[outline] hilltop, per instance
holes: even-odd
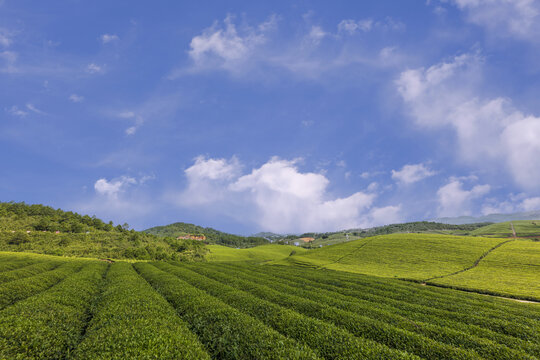
[[[464,224],[468,224],[484,222],[497,223],[513,221],[520,220],[540,220],[540,209],[535,211],[521,212],[516,213],[504,214],[491,214],[483,216],[475,217],[470,216],[448,217],[439,218],[432,220],[434,221],[449,224],[455,224],[459,225]]]
[[[280,235],[272,233],[259,233],[274,242],[289,244],[293,244],[297,243],[302,246],[311,247],[311,248],[341,243],[360,239],[373,236],[400,233],[425,233],[455,235],[468,235],[473,233],[474,231],[492,223],[488,222],[481,223],[463,224],[459,225],[424,221],[412,222],[387,225],[363,229],[350,229],[336,232],[316,233],[305,233],[301,235]],[[301,243],[300,238],[313,238],[314,240],[309,243]]]
[[[207,250],[200,242],[189,240],[178,240],[174,238],[161,237],[132,230],[128,230],[128,224],[114,225],[112,221],[106,222],[93,216],[79,214],[38,204],[30,205],[24,203],[4,202],[0,204],[0,251],[30,252],[54,255],[103,258],[153,260],[165,259],[167,260],[202,259]]]
[[[171,237],[175,238],[179,236],[190,234],[200,234],[206,236],[206,243],[211,244],[216,244],[233,247],[239,247],[241,248],[259,245],[269,244],[268,240],[262,237],[254,236],[248,236],[248,237],[226,233],[209,227],[203,227],[188,223],[177,222],[175,223],[163,226],[158,226],[143,230],[144,233],[162,237]]]

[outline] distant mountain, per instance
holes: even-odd
[[[188,223],[178,222],[169,225],[153,227],[142,231],[145,233],[158,236],[175,237],[189,234],[196,235],[205,235],[207,243],[223,245],[233,247],[250,247],[258,245],[268,244],[269,240],[259,236],[252,236],[246,237],[227,233],[208,227],[203,227]]]
[[[486,222],[490,222],[494,223],[511,221],[522,220],[540,220],[540,209],[535,211],[523,212],[507,214],[492,214],[484,216],[474,217],[470,216],[450,217],[445,217],[432,220],[434,221],[449,224],[453,224],[457,225],[466,224]]]
[[[285,237],[285,235],[269,232],[261,232],[251,235],[254,237],[261,237],[271,241],[273,241],[281,239]]]

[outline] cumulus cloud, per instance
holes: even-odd
[[[257,47],[267,41],[267,33],[273,29],[278,19],[274,15],[264,22],[255,27],[244,26],[239,28],[234,24],[234,18],[230,15],[225,18],[222,26],[219,22],[215,22],[211,27],[204,30],[203,33],[192,38],[190,45],[189,55],[193,62],[196,69],[212,67],[220,67],[232,71],[240,70],[240,68],[254,53]]]
[[[419,181],[428,177],[432,176],[436,174],[436,172],[431,170],[423,164],[421,163],[419,164],[410,164],[403,166],[401,170],[397,171],[392,169],[392,178],[396,181],[402,184],[408,185]]]
[[[526,193],[521,193],[516,195],[510,194],[508,198],[502,201],[494,198],[487,199],[482,208],[482,212],[484,215],[505,213],[512,213],[516,212],[540,210],[540,197],[529,197]]]
[[[463,181],[456,179],[451,179],[451,181],[437,190],[437,196],[439,205],[438,210],[438,216],[447,217],[470,215],[473,204],[473,200],[480,198],[488,193],[492,188],[488,185],[476,185],[469,190],[463,189]]]
[[[212,70],[224,70],[235,76],[250,75],[251,80],[254,74],[267,76],[272,71],[287,71],[298,76],[308,78],[318,78],[324,73],[353,64],[367,65],[377,67],[393,66],[394,62],[387,59],[379,59],[381,49],[367,49],[345,36],[340,35],[377,30],[382,31],[402,29],[405,25],[390,18],[378,22],[370,19],[358,20],[343,20],[337,26],[337,31],[328,30],[317,24],[311,24],[311,16],[304,16],[305,26],[300,30],[294,33],[279,34],[278,17],[273,15],[266,21],[256,26],[251,26],[236,22],[234,16],[229,16],[222,22],[216,22],[200,34],[193,37],[190,44],[189,56],[192,63],[191,67],[174,69],[168,78],[173,79],[189,73]],[[393,49],[395,57],[399,58]]]
[[[452,0],[452,3],[465,13],[467,20],[470,22],[483,27],[493,35],[506,37],[508,36],[538,42],[540,33],[540,3],[536,0]]]
[[[297,166],[298,160],[286,160],[274,158],[247,174],[241,175],[241,165],[237,159],[208,159],[204,157],[197,157],[194,165],[185,170],[188,185],[178,199],[178,203],[185,206],[205,206],[244,221],[257,225],[260,229],[282,232],[320,231],[372,226],[396,221],[400,218],[400,206],[374,207],[375,194],[371,192],[357,192],[347,197],[332,197],[328,191],[329,180],[322,174],[299,171]]]
[[[125,190],[129,186],[137,183],[136,179],[128,176],[122,176],[122,177],[108,181],[107,179],[103,178],[97,180],[94,185],[94,188],[97,194],[100,195],[105,196],[111,199],[118,199],[119,194]]]
[[[145,183],[156,177],[152,175],[142,175],[138,177],[125,175],[111,179],[103,178],[98,179],[94,184],[94,194],[84,202],[74,203],[72,207],[83,213],[95,214],[99,217],[115,219],[116,223],[139,221],[145,222],[145,216],[154,211],[155,201],[148,198],[148,194],[145,194]]]
[[[539,188],[540,184],[536,179],[540,178],[540,162],[536,161],[540,156],[540,118],[532,115],[526,115],[515,109],[508,98],[481,98],[476,83],[481,72],[483,59],[477,54],[465,54],[456,57],[447,62],[443,62],[427,68],[413,69],[402,72],[396,82],[397,88],[417,125],[430,129],[452,130],[456,137],[460,158],[467,163],[490,169],[501,167],[507,171],[517,184],[524,188],[535,189]]]
[[[521,208],[525,211],[527,211],[540,210],[540,197],[534,197],[530,198],[524,199],[522,203],[521,204]]]
[[[71,94],[68,99],[73,102],[76,103],[82,102],[84,99],[84,97],[76,94]]]
[[[103,44],[108,44],[106,43],[114,42],[119,40],[119,38],[117,35],[113,34],[104,34],[101,36],[101,40]]]

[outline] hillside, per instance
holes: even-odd
[[[209,261],[245,261],[264,262],[284,259],[292,255],[305,253],[309,250],[303,248],[289,245],[283,245],[272,244],[268,245],[263,245],[245,249],[236,249],[220,245],[208,245],[209,252],[206,258]]]
[[[153,227],[142,231],[145,233],[163,237],[171,237],[175,238],[179,236],[190,234],[201,234],[206,236],[206,243],[213,244],[217,244],[232,247],[238,247],[242,248],[256,246],[270,243],[269,241],[262,237],[257,237],[253,236],[247,237],[225,233],[208,227],[203,227],[192,224],[180,222],[169,224],[169,225]]]
[[[393,235],[378,236],[325,247],[288,257],[276,263],[285,263],[307,267],[331,269],[385,277],[409,279],[462,288],[466,288],[521,297],[540,298],[540,288],[533,285],[538,277],[538,269],[540,265],[540,242],[528,240],[515,240],[509,239],[474,237],[463,237],[427,234],[391,234]]]
[[[114,226],[112,222],[107,223],[97,218],[40,205],[31,205],[9,202],[11,203],[0,203],[0,251],[25,252],[67,256],[103,258],[152,260],[166,259],[170,260],[193,259],[202,259],[206,252],[204,245],[199,242],[190,240],[177,240],[173,238],[166,238],[129,230],[127,224]]]
[[[538,237],[540,240],[540,220],[519,220],[515,221],[507,222],[493,224],[477,229],[471,232],[471,235],[479,236],[512,237],[513,235],[512,227],[513,225],[517,237],[527,237],[525,238],[534,237]]]
[[[308,244],[299,243],[301,246],[312,247],[310,248],[336,244],[360,239],[368,237],[398,233],[423,233],[455,235],[468,235],[473,231],[492,223],[478,223],[457,225],[424,221],[412,222],[387,225],[364,229],[351,229],[337,232],[317,233],[307,233],[297,236],[293,235],[283,236],[280,240],[286,243],[293,244],[298,242],[299,238],[306,237],[311,237],[315,239],[312,243]]]

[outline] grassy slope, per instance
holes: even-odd
[[[330,269],[361,273],[379,276],[418,279],[425,279],[452,273],[460,270],[471,264],[486,251],[503,240],[497,239],[476,238],[426,234],[392,234],[383,236],[378,236],[336,245],[314,250],[308,253],[294,256],[289,260],[309,263]]]
[[[540,238],[540,220],[521,220],[517,221],[498,223],[490,225],[483,227],[471,232],[471,235],[480,236],[487,236],[510,237],[512,236],[512,232],[510,222],[514,225],[515,230],[518,237],[522,236],[525,237],[538,235]]]
[[[480,261],[477,267],[455,275],[450,275],[469,267],[492,247],[508,239],[473,237],[462,237],[426,234],[394,234],[383,236],[379,236],[326,247],[286,258],[276,262],[301,265],[311,267],[318,267],[385,277],[393,277],[420,280],[443,276],[429,282],[459,288],[534,299],[540,299],[540,287],[538,283],[540,271],[540,243],[529,240],[517,240],[507,243],[496,249]]]
[[[271,245],[265,245],[244,249],[236,249],[220,245],[209,245],[207,246],[210,251],[206,257],[208,261],[255,261],[260,262],[276,260],[286,258],[293,252],[300,254],[305,253],[309,250],[287,245],[277,245],[273,244]]]
[[[502,295],[516,295],[540,299],[540,242],[534,242],[530,240],[517,240],[505,244],[493,251],[480,262],[477,267],[461,273],[432,281],[435,283],[467,289],[485,290],[498,293]]]

